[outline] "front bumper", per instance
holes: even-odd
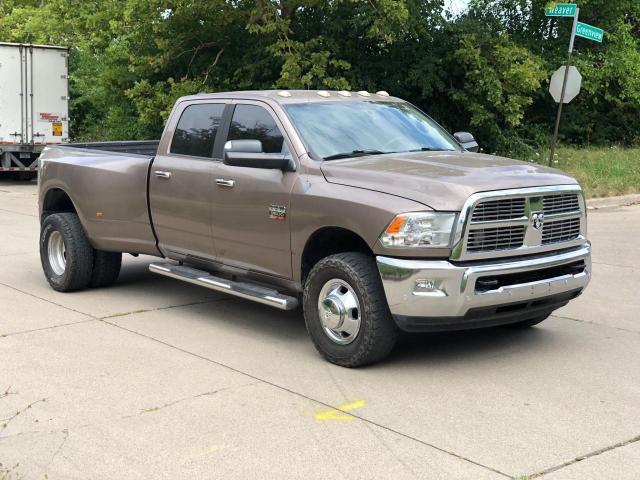
[[[589,282],[591,274],[590,242],[578,248],[519,260],[509,259],[493,259],[489,261],[455,264],[448,261],[410,260],[380,256],[376,258],[390,310],[396,322],[401,329],[409,331],[428,331],[451,330],[492,326],[516,322],[546,316],[580,294]]]

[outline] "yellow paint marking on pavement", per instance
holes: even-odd
[[[359,408],[364,407],[366,404],[364,400],[360,400],[355,402],[354,402],[340,406],[335,409],[333,409],[315,414],[315,420],[352,420],[356,418],[346,412]]]

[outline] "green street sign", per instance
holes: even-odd
[[[576,28],[576,35],[584,38],[598,42],[603,42],[604,31],[601,29],[584,23],[578,22]]]
[[[555,17],[574,17],[576,12],[577,5],[570,3],[557,3],[553,2],[548,4],[545,8],[545,15]]]

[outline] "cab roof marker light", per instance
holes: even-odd
[[[365,97],[370,97],[371,94],[367,91],[357,91],[358,95]]]
[[[388,92],[382,90],[375,93],[379,96],[389,97],[390,96]]]
[[[284,97],[291,97],[291,93],[287,91],[279,91],[278,94],[279,96]]]
[[[349,97],[351,96],[351,92],[342,90],[338,92],[339,95],[345,97]]]
[[[321,90],[317,91],[317,94],[322,97],[330,97],[330,93],[328,91],[324,90]]]

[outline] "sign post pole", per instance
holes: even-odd
[[[571,63],[571,58],[574,46],[574,43],[578,21],[579,12],[579,8],[576,7],[575,12],[569,46],[563,83],[558,108],[553,136],[551,144],[549,162],[549,166],[552,166],[554,158],[560,122],[561,116],[565,95],[567,80]]]

